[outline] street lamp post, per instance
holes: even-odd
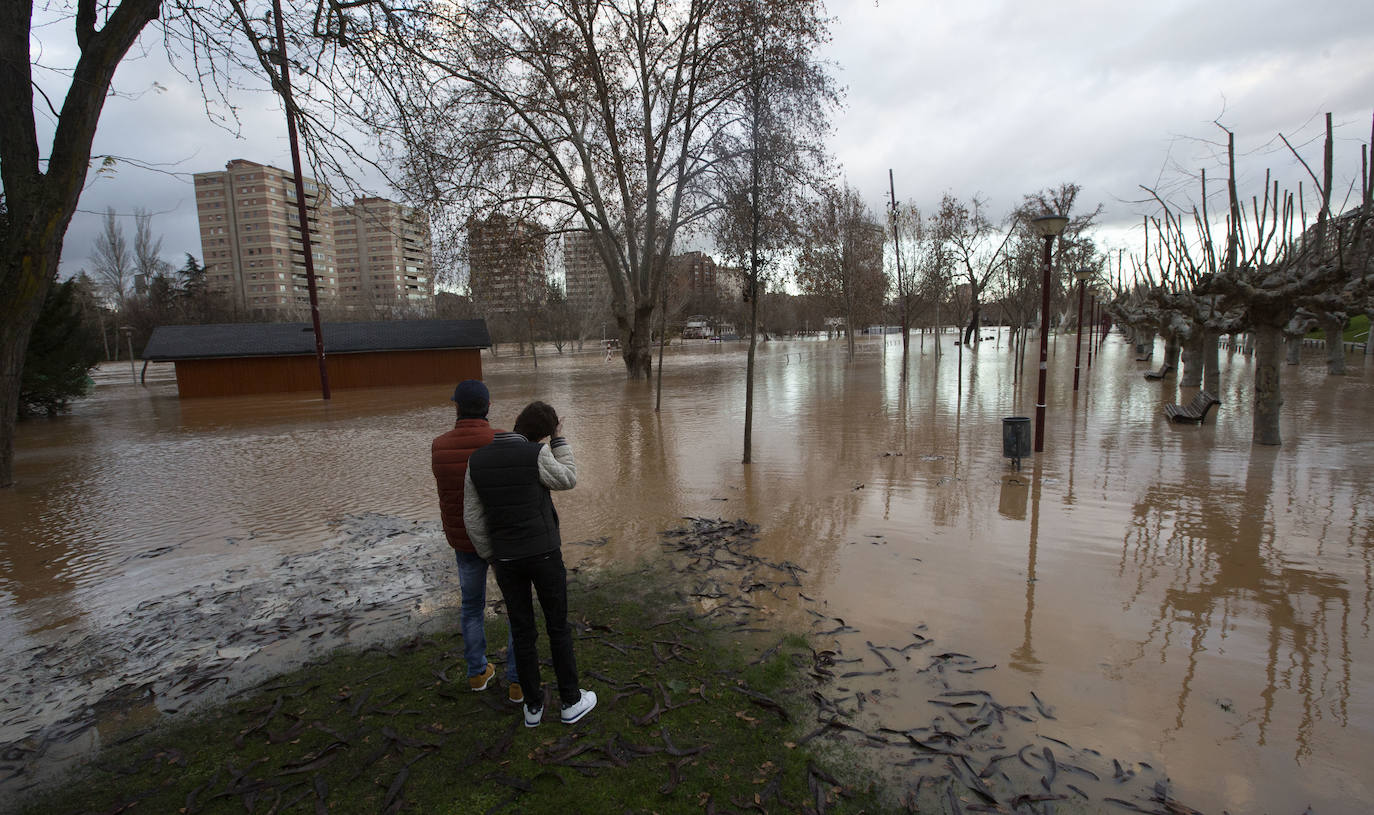
[[[1089,309],[1092,316],[1092,325],[1089,345],[1087,367],[1091,370],[1094,350],[1098,343],[1098,335],[1100,319],[1097,298],[1098,292],[1095,287],[1090,296],[1090,304]]]
[[[1093,271],[1088,268],[1080,268],[1073,273],[1079,285],[1077,312],[1077,325],[1073,391],[1078,392],[1080,379],[1080,363],[1082,348],[1083,318],[1083,306],[1086,283],[1093,275]]]
[[[1034,452],[1042,452],[1044,448],[1044,426],[1046,411],[1047,372],[1050,295],[1052,264],[1051,252],[1054,239],[1061,234],[1068,222],[1067,216],[1050,214],[1032,219],[1031,223],[1035,230],[1044,240],[1044,265],[1042,279],[1042,301],[1040,339],[1040,357],[1034,443],[1033,448]]]

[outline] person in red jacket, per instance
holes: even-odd
[[[469,458],[474,451],[491,443],[496,433],[487,420],[490,404],[489,390],[480,380],[466,380],[458,384],[452,398],[458,408],[455,428],[435,438],[432,444],[432,468],[438,491],[443,529],[448,542],[455,552],[459,575],[461,598],[460,620],[469,687],[474,691],[485,691],[495,675],[495,668],[487,661],[484,621],[488,565],[476,552],[464,523],[464,483]],[[509,702],[523,703],[524,697],[516,669],[513,640],[508,639],[506,679],[509,687]]]

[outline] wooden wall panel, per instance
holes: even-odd
[[[332,389],[388,387],[433,384],[454,384],[468,378],[480,379],[482,375],[480,351],[465,349],[443,349],[430,351],[371,352],[333,355],[326,358]],[[242,395],[260,393],[314,391],[319,389],[318,364],[314,356],[290,356],[175,361],[179,396],[186,398]]]

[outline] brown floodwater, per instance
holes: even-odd
[[[1143,379],[1132,348],[1113,334],[1072,393],[1073,337],[1057,337],[1051,367],[1046,450],[1015,473],[1001,456],[1001,418],[1034,413],[1034,348],[1019,385],[1004,341],[958,356],[949,336],[938,360],[928,337],[903,377],[897,338],[867,340],[849,363],[840,341],[788,341],[760,345],[752,465],[741,465],[745,358],[740,345],[694,345],[668,352],[662,413],[654,413],[653,391],[598,355],[486,358],[495,425],[508,427],[522,404],[539,397],[558,408],[579,460],[579,487],[557,498],[569,560],[588,570],[665,557],[658,535],[687,517],[742,518],[760,525],[759,554],[805,567],[806,594],[873,643],[907,643],[915,630],[997,669],[978,674],[979,686],[1000,696],[1044,699],[1056,716],[1036,728],[1060,740],[1152,766],[1171,780],[1173,796],[1205,812],[1352,812],[1374,808],[1374,640],[1369,633],[1374,592],[1374,378],[1366,359],[1352,356],[1349,376],[1329,379],[1315,349],[1301,366],[1284,368],[1283,447],[1250,445],[1252,359],[1223,351],[1221,404],[1201,427],[1169,425],[1161,408],[1193,393]],[[179,401],[168,365],[136,387],[126,364],[102,368],[95,393],[68,416],[19,425],[14,486],[0,495],[0,782],[20,790],[44,769],[183,707],[214,687],[232,688],[335,646],[451,620],[457,578],[439,529],[427,445],[453,422],[448,387],[337,392],[331,403],[301,395]],[[873,681],[881,719],[910,727],[930,718],[926,692],[892,673]],[[801,630],[813,620],[777,602],[766,612]]]

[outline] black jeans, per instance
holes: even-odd
[[[566,573],[560,550],[512,561],[491,561],[496,579],[505,600],[515,649],[514,658],[519,679],[528,705],[542,705],[543,691],[536,645],[538,637],[531,588],[538,597],[544,616],[560,698],[565,706],[579,701],[580,693],[572,632],[567,617],[567,596]]]

